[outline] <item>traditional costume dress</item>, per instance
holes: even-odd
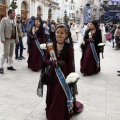
[[[30,48],[28,60],[28,68],[33,69],[31,70],[37,71],[41,70],[42,58],[42,57],[36,45],[35,41],[33,37],[33,33],[31,33],[30,46]],[[45,43],[45,34],[44,29],[40,28],[38,30],[37,29],[35,33],[40,44],[43,43]]]
[[[47,52],[44,58],[44,61],[47,65],[54,66],[52,70],[51,75],[53,79],[53,81],[47,86],[47,90],[46,105],[46,114],[47,120],[70,120],[70,116],[68,110],[67,104],[66,101],[67,103],[67,98],[64,90],[59,81],[54,68],[56,64],[55,62],[54,64],[54,62],[50,60],[50,56],[49,52]],[[58,51],[55,43],[55,53],[57,57],[57,59],[58,61],[63,60],[65,63],[65,65],[61,67],[60,68],[65,77],[66,78],[71,72],[75,72],[74,57],[74,52],[73,47],[72,45],[68,43],[64,43],[64,45],[63,50],[59,51]],[[83,106],[82,107],[83,109]]]
[[[96,60],[93,53],[90,43],[89,37],[88,33],[89,35],[90,30],[88,30],[85,35],[84,38],[85,43],[82,56],[80,63],[81,67],[80,68],[81,73],[85,74],[83,75],[88,75],[97,74],[100,70],[100,62],[98,67],[96,61]],[[100,51],[100,47],[99,49],[98,44],[102,42],[102,39],[101,30],[96,30],[96,32],[92,35],[93,41],[94,39],[93,45],[94,43],[95,50],[97,54],[99,61],[100,59],[99,55]]]
[[[102,43],[106,43],[106,39],[105,32],[105,27],[103,26],[100,27],[102,34]]]

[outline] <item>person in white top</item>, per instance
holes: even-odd
[[[105,30],[104,24],[101,24],[100,27],[102,35],[102,43],[106,43]]]
[[[73,42],[77,42],[78,41],[78,37],[76,33],[76,24],[74,22],[71,26],[71,30],[70,28],[72,38],[73,40]]]
[[[47,21],[43,21],[44,25],[43,23],[43,27],[45,30],[45,39],[46,43],[50,38],[50,36],[49,29],[50,29],[47,23]]]

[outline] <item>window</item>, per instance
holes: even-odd
[[[72,18],[76,17],[75,16],[75,13],[72,13]]]
[[[75,10],[75,6],[73,4],[73,10]]]
[[[5,0],[0,0],[0,4],[5,4]]]
[[[87,0],[87,4],[88,3],[92,5],[94,4],[94,0]]]
[[[27,10],[27,6],[26,2],[23,1],[21,7],[22,10]]]
[[[71,0],[71,3],[73,3],[73,0]]]

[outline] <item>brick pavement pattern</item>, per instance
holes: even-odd
[[[79,48],[82,37],[80,33],[79,42],[74,44],[75,52],[75,58],[76,72],[80,75],[80,79],[78,83],[78,88],[79,94],[76,99],[84,104],[84,110],[82,113],[72,117],[71,120],[120,120],[120,77],[117,76],[117,70],[120,70],[120,50],[116,51],[112,48],[112,44],[107,42],[106,46],[105,47],[104,59],[101,59],[101,71],[99,74],[85,77],[83,77],[79,70],[80,68],[81,49]],[[45,101],[46,87],[44,87],[44,96],[43,98],[39,98],[36,93],[37,85],[39,80],[40,72],[34,72],[27,68],[27,59],[24,60],[15,60],[13,57],[13,66],[18,70],[13,72],[7,70],[7,62],[4,67],[5,71],[5,74],[0,74],[0,120],[46,120],[45,109]],[[2,54],[2,43],[0,43],[0,58]],[[28,56],[26,50],[24,50],[24,56],[27,58]],[[24,46],[26,46],[26,38],[24,38]]]

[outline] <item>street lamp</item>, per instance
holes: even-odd
[[[74,22],[76,22],[76,17],[74,17]]]
[[[67,11],[65,10],[64,14],[65,12],[64,21],[66,24],[68,22],[67,19]]]

